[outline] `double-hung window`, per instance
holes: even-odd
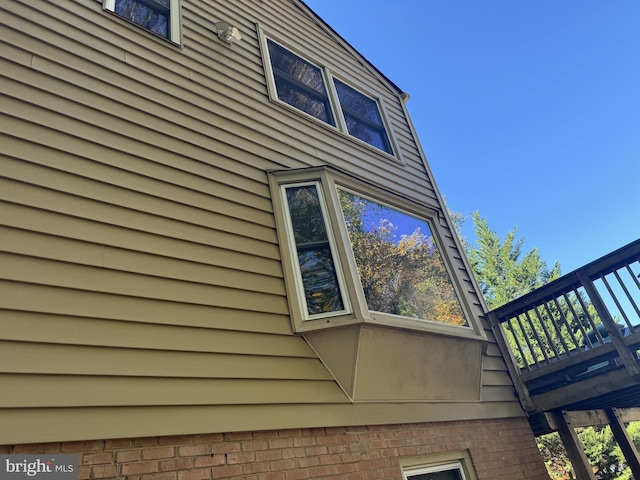
[[[179,25],[178,0],[104,0],[104,8],[133,23],[159,36],[177,43],[179,42]]]
[[[462,301],[459,288],[442,253],[440,235],[437,229],[436,213],[407,200],[362,184],[332,169],[318,167],[301,170],[272,172],[270,177],[288,294],[295,331],[304,331],[333,326],[366,322],[424,330],[431,330],[476,338],[482,335],[478,326],[471,323]]]
[[[335,123],[322,71],[321,69],[271,41],[267,40],[269,53],[278,99],[322,121],[335,126]]]
[[[316,65],[267,38],[265,42],[268,55],[267,69],[271,72],[270,93],[272,98],[296,109],[390,155],[394,155],[394,149],[379,101],[362,93],[355,88],[342,81],[332,77],[328,69]]]

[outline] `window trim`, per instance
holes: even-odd
[[[317,62],[310,60],[311,56],[303,53],[298,49],[292,48],[285,43],[266,33],[258,27],[269,100],[289,110],[305,116],[314,122],[339,134],[350,140],[395,162],[401,162],[399,148],[382,99],[371,94],[353,82],[347,80],[340,75],[336,75],[330,68]],[[325,88],[327,92],[331,111],[335,125],[328,123],[309,114],[282,100],[278,96],[268,45],[268,40],[312,65],[320,69]],[[359,93],[375,102],[381,117],[391,152],[390,153],[352,135],[348,131],[335,85],[334,80],[338,80]]]
[[[467,450],[461,451],[446,452],[399,459],[402,470],[403,480],[412,480],[412,475],[419,475],[425,473],[434,473],[449,469],[456,468],[461,472],[463,480],[478,480],[473,465],[470,454]]]
[[[437,211],[371,185],[365,184],[331,167],[313,167],[303,169],[274,171],[268,172],[274,206],[274,212],[293,329],[298,333],[339,326],[366,323],[420,331],[426,331],[458,337],[480,340],[488,340],[480,322],[471,313],[473,309],[464,292],[449,258],[444,253],[444,234],[440,230]],[[468,325],[464,326],[453,325],[425,319],[419,319],[369,310],[360,281],[356,262],[352,250],[338,195],[338,187],[366,197],[387,206],[415,216],[428,222],[435,241],[442,253],[442,259]],[[307,316],[301,277],[296,267],[297,255],[286,210],[286,201],[283,197],[284,187],[288,186],[316,182],[323,195],[327,217],[325,221],[334,245],[334,256],[337,273],[341,285],[345,308],[345,312]]]
[[[164,37],[125,17],[120,15],[115,12],[115,6],[116,0],[103,0],[103,10],[108,11],[116,17],[123,20],[129,24],[141,29],[157,38],[179,45],[181,44],[181,20],[180,0],[170,0],[169,15],[169,33],[168,37]]]

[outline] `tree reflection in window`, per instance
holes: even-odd
[[[286,187],[286,195],[291,223],[304,290],[308,314],[312,315],[345,310],[336,273],[335,265],[330,245],[318,191],[316,185]]]
[[[339,189],[339,197],[359,275],[369,310],[456,325],[467,325],[458,299],[427,222],[349,192]]]
[[[284,102],[318,119],[335,126],[327,92],[321,70],[298,56],[271,41],[267,40],[277,93],[278,98]]]
[[[388,153],[393,153],[390,144],[379,109],[378,105],[376,101],[364,95],[340,81],[334,80],[335,86],[349,134]]]
[[[171,11],[170,4],[170,0],[116,0],[115,5],[114,12],[119,15],[156,34],[169,39],[169,20]]]

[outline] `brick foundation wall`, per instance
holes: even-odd
[[[0,454],[78,453],[79,457],[79,479],[176,480],[206,480],[223,479],[278,480],[319,479],[348,480],[402,479],[400,458],[420,456],[450,451],[469,451],[478,480],[549,479],[527,421],[522,418],[359,427],[341,427],[176,436],[0,446]]]

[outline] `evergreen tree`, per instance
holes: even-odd
[[[487,221],[476,211],[473,215],[473,220],[477,246],[469,246],[467,254],[475,275],[479,283],[486,302],[490,309],[494,309],[511,301],[559,277],[560,273],[560,267],[557,261],[550,271],[540,255],[539,251],[536,247],[523,255],[522,248],[524,237],[516,238],[517,232],[517,226],[508,232],[505,238],[502,242],[497,233],[489,228]]]

